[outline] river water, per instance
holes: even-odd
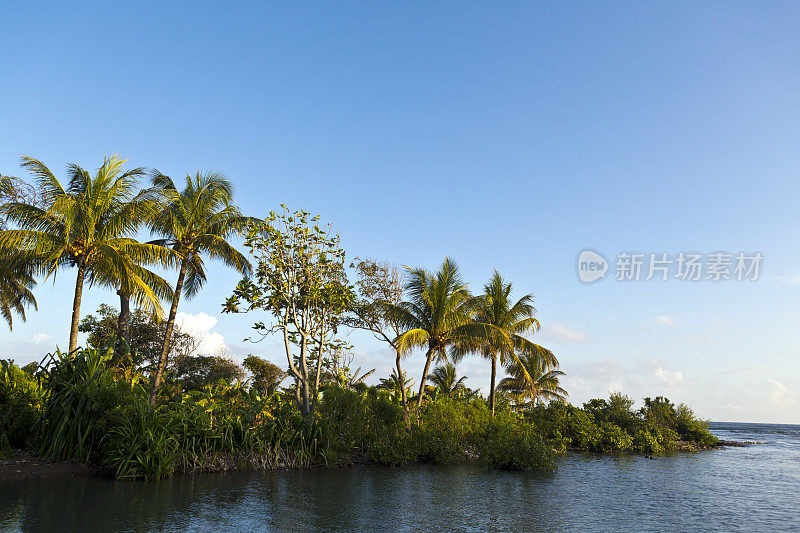
[[[800,531],[800,425],[713,423],[710,429],[723,439],[756,442],[746,447],[680,454],[654,459],[633,455],[612,456],[569,453],[558,460],[556,471],[550,474],[496,471],[476,466],[357,467],[342,469],[214,474],[182,476],[156,483],[124,482],[90,478],[0,482],[0,531],[377,531],[381,530],[476,531]]]

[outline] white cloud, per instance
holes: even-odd
[[[183,312],[179,312],[176,316],[176,323],[184,332],[189,333],[195,337],[200,341],[197,350],[197,354],[210,355],[214,355],[221,351],[227,351],[228,347],[225,342],[222,334],[212,330],[219,320],[203,312],[196,314],[192,314]]]
[[[663,369],[662,367],[658,367],[655,372],[658,377],[665,383],[672,385],[677,385],[683,381],[682,372],[678,371],[671,372]]]
[[[775,406],[783,408],[792,407],[795,403],[797,394],[794,392],[789,390],[784,384],[773,379],[768,379],[772,389],[769,395],[770,399]]]
[[[38,333],[29,338],[29,342],[36,344],[40,344],[48,340],[54,338],[50,335],[45,333]]]
[[[659,315],[653,318],[653,322],[658,325],[662,325],[670,328],[674,328],[676,324],[675,325],[674,317],[669,316],[665,315]]]
[[[584,342],[588,340],[588,336],[584,332],[571,329],[562,324],[550,324],[542,329],[541,334],[542,338],[556,342],[567,343],[573,343]]]

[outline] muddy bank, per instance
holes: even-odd
[[[44,478],[52,478],[105,475],[106,473],[103,469],[71,462],[49,462],[32,456],[23,452],[16,452],[13,456],[0,459],[0,482]]]

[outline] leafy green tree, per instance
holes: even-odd
[[[259,320],[253,327],[261,340],[273,332],[282,333],[290,375],[296,380],[295,394],[298,407],[305,418],[312,413],[316,404],[326,351],[334,343],[337,328],[353,297],[344,266],[345,253],[340,244],[340,238],[329,227],[319,227],[319,217],[312,217],[305,211],[290,212],[284,204],[280,213],[271,212],[265,221],[252,224],[245,243],[256,262],[254,277],[242,279],[225,305],[224,312],[245,312],[260,310],[270,312],[275,322],[270,326]],[[315,369],[309,368],[313,359]]]
[[[424,347],[426,361],[420,382],[417,408],[421,407],[425,391],[425,387],[432,360],[446,360],[448,346],[476,332],[470,321],[472,298],[456,264],[447,257],[437,272],[433,273],[421,268],[408,269],[408,279],[405,289],[409,299],[398,304],[388,303],[383,304],[384,311],[388,320],[397,324],[403,332],[396,340],[400,352],[404,353],[416,347]]]
[[[491,279],[484,287],[483,294],[475,299],[474,322],[482,327],[475,328],[474,334],[465,337],[463,341],[454,344],[452,350],[453,356],[457,360],[468,353],[477,353],[491,361],[491,378],[489,396],[490,413],[494,415],[495,405],[495,392],[498,361],[502,366],[519,361],[518,354],[523,353],[536,357],[541,357],[547,365],[557,366],[558,362],[551,352],[532,342],[526,336],[539,330],[540,324],[535,317],[534,298],[532,294],[527,294],[515,302],[511,298],[512,284],[505,281],[496,269]],[[523,376],[527,379],[525,365],[517,365]]]
[[[468,378],[462,375],[459,379],[457,375],[456,366],[449,362],[441,366],[436,367],[431,373],[428,379],[438,390],[440,393],[448,396],[457,391],[465,388],[464,381]]]
[[[521,355],[510,363],[506,371],[511,375],[501,380],[498,388],[516,396],[518,400],[517,406],[535,405],[544,400],[554,400],[562,403],[568,394],[559,384],[559,378],[565,374],[561,370],[554,369],[547,364],[546,359],[553,356],[544,357],[534,353]]]
[[[207,386],[213,385],[221,381],[229,385],[244,378],[244,371],[237,363],[230,359],[222,356],[206,355],[180,357],[175,363],[175,378],[184,390],[201,390]]]
[[[155,170],[152,183],[161,195],[166,206],[150,220],[151,231],[162,238],[161,244],[171,249],[178,261],[179,275],[174,291],[161,352],[149,402],[154,405],[168,357],[179,302],[182,294],[189,298],[196,295],[206,280],[203,256],[219,260],[242,274],[248,275],[252,270],[248,260],[226,240],[240,233],[252,219],[243,216],[238,208],[233,203],[233,185],[219,173],[211,172],[186,177],[183,190],[179,191],[172,179]]]
[[[279,367],[271,362],[256,356],[248,355],[243,362],[243,367],[252,375],[252,387],[256,389],[263,397],[274,393],[281,381],[283,381],[288,374]]]
[[[30,171],[37,183],[41,196],[41,206],[15,200],[0,207],[0,214],[19,228],[0,231],[0,250],[26,253],[35,261],[35,274],[54,275],[63,268],[76,267],[77,272],[70,330],[69,353],[76,350],[81,301],[85,281],[110,288],[137,287],[133,296],[139,305],[159,308],[159,294],[141,276],[143,271],[134,265],[170,260],[169,255],[162,247],[149,243],[140,243],[130,237],[141,224],[149,220],[156,211],[158,204],[151,190],[136,192],[138,178],[144,173],[142,168],[123,171],[125,160],[114,156],[106,158],[94,177],[74,163],[68,166],[69,183],[66,188],[41,161],[24,156],[22,166]]]
[[[400,306],[403,300],[404,289],[399,268],[395,265],[387,262],[379,262],[367,259],[357,260],[350,267],[355,269],[358,277],[356,283],[357,297],[351,308],[353,312],[346,324],[351,327],[369,331],[378,339],[390,345],[395,353],[396,376],[406,376],[401,365],[401,360],[404,355],[397,340],[402,332],[400,324],[389,317],[385,311],[385,304]],[[395,389],[400,393],[403,409],[408,413],[407,392],[405,386],[399,386]]]
[[[97,309],[96,314],[91,314],[83,318],[78,331],[88,334],[87,345],[101,353],[107,352],[109,348],[113,350],[112,364],[119,364],[124,360],[132,366],[146,371],[155,370],[159,361],[166,329],[166,323],[139,309],[132,312],[128,324],[128,338],[124,340],[124,335],[119,328],[119,312],[111,306],[104,304]],[[172,366],[176,360],[194,353],[200,342],[191,334],[183,331],[176,324],[171,335],[170,350],[168,356],[168,367]]]

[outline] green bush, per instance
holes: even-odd
[[[471,400],[467,402],[442,396],[438,401],[429,403],[425,408],[421,416],[421,430],[419,434],[422,459],[440,464],[446,464],[456,462],[464,459],[467,451],[476,445],[478,436],[482,434],[489,423],[490,415],[485,402],[481,400]]]
[[[603,422],[600,427],[601,436],[600,447],[600,451],[606,451],[615,452],[627,450],[633,445],[633,439],[622,428],[610,422]]]
[[[167,414],[150,407],[146,402],[142,401],[125,408],[119,421],[111,430],[103,444],[103,450],[106,464],[114,469],[118,479],[144,479],[151,480],[158,479],[171,475],[179,456],[179,447],[177,429],[173,419]]]
[[[554,465],[554,455],[552,450],[537,431],[533,425],[517,419],[512,415],[498,414],[488,425],[479,442],[478,450],[480,458],[489,466],[496,468],[513,470],[532,469],[552,469]]]
[[[660,443],[658,437],[654,435],[649,431],[641,428],[635,435],[633,439],[633,444],[640,452],[648,454],[659,454],[664,452],[664,448]]]
[[[45,402],[42,418],[39,453],[53,460],[74,460],[84,462],[98,461],[99,443],[110,428],[109,423],[117,418],[114,412],[128,403],[132,384],[125,382],[117,382],[106,364],[112,358],[110,351],[104,354],[87,348],[77,353],[73,357],[57,352],[47,370],[45,381]]]
[[[708,431],[708,422],[696,418],[692,410],[684,404],[680,404],[676,409],[676,419],[674,428],[679,434],[681,439],[688,442],[693,442],[702,446],[712,446],[718,444],[719,439]]]
[[[19,367],[9,360],[0,360],[0,449],[22,448],[32,439],[39,416],[43,397],[43,392],[34,376],[29,372]]]

